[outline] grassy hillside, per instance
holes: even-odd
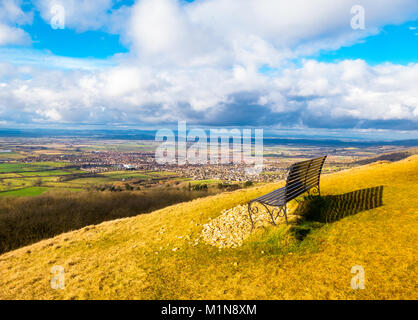
[[[363,210],[332,223],[308,222],[297,225],[295,218],[289,227],[282,225],[258,230],[239,248],[221,250],[198,241],[203,224],[216,217],[226,208],[231,208],[282,185],[274,184],[222,194],[168,207],[150,214],[107,222],[62,235],[0,256],[0,299],[267,299],[417,299],[418,197],[418,157],[414,156],[395,163],[376,163],[322,177],[321,193],[328,196],[346,194],[354,191],[383,186],[383,205],[370,210]],[[52,290],[50,286],[50,268],[58,264],[65,268],[65,290]],[[366,281],[364,290],[352,290],[350,267],[360,264],[365,270]]]

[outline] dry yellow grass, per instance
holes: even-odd
[[[282,184],[274,184],[218,195],[173,206],[145,215],[108,222],[59,236],[0,256],[0,299],[417,299],[418,196],[418,157],[414,156],[396,163],[378,163],[322,177],[321,190],[324,195],[335,195],[366,188],[384,185],[383,206],[354,215],[313,230],[303,241],[296,240],[285,226],[257,230],[240,248],[221,250],[195,241],[199,236],[203,225],[220,214],[223,209],[246,203],[250,199],[276,188]],[[50,286],[50,268],[59,264],[65,268],[65,290],[53,290]],[[365,268],[366,281],[364,290],[353,290],[350,285],[351,269],[356,264]]]

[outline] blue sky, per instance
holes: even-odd
[[[384,26],[377,35],[369,36],[350,46],[344,46],[337,50],[321,52],[318,56],[314,57],[319,61],[330,62],[338,61],[348,59],[364,59],[369,65],[374,65],[387,62],[398,64],[418,63],[418,20],[414,21],[410,21],[400,25],[392,25]]]
[[[38,12],[35,12],[33,24],[22,27],[26,32],[32,36],[33,41],[32,48],[38,50],[50,52],[55,55],[77,58],[90,58],[103,59],[108,58],[118,53],[124,53],[128,52],[128,48],[120,42],[120,36],[116,34],[112,34],[99,30],[80,32],[70,29],[59,29],[55,30],[51,28],[50,24],[41,19]]]
[[[418,63],[418,20],[413,21],[409,21],[400,25],[389,25],[382,28],[377,35],[368,36],[349,46],[344,46],[336,50],[322,50],[317,54],[309,56],[319,61],[328,62],[333,62],[348,59],[362,59],[372,65],[387,62],[401,64]],[[105,59],[119,53],[125,53],[129,52],[129,45],[122,42],[119,34],[113,34],[100,30],[78,32],[73,29],[56,30],[52,29],[49,23],[41,18],[39,12],[35,11],[34,16],[33,24],[24,26],[23,29],[31,35],[33,40],[32,48],[39,50],[46,50],[56,55],[77,58],[90,58]],[[133,0],[124,0],[113,7],[117,8],[124,5],[132,6],[134,2]],[[32,10],[34,6],[27,6],[25,10]]]
[[[418,3],[412,0],[389,1],[383,0],[378,4],[371,0],[357,1],[343,0],[319,7],[307,0],[284,1],[220,0],[179,1],[175,0],[99,0],[95,1],[71,0],[4,0],[0,6],[0,127],[23,126],[72,125],[141,126],[172,124],[179,120],[186,120],[195,125],[210,126],[253,126],[281,130],[285,128],[302,130],[390,130],[415,136],[418,129],[418,91],[414,86],[418,79]],[[353,14],[350,10],[354,4],[361,4],[365,10],[365,29],[353,30],[350,25]],[[57,4],[65,9],[65,29],[51,28],[51,7]]]

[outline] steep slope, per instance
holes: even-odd
[[[222,194],[173,206],[145,215],[103,223],[59,236],[0,256],[0,299],[296,299],[417,299],[418,197],[418,156],[414,156],[395,163],[376,163],[322,177],[321,189],[322,195],[336,195],[383,185],[383,205],[313,229],[302,239],[294,238],[291,228],[284,225],[257,230],[240,248],[220,250],[198,241],[203,224],[216,217],[226,208],[231,208],[278,187],[280,183]],[[357,265],[364,266],[366,281],[364,290],[353,290],[350,285],[351,267]],[[51,290],[51,266],[59,265],[65,268],[65,290]]]

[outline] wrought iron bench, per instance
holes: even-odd
[[[327,156],[322,157],[296,163],[290,167],[285,186],[272,192],[252,200],[248,204],[248,211],[252,226],[254,229],[254,222],[252,215],[258,214],[258,207],[253,205],[257,203],[261,204],[267,211],[271,218],[273,224],[275,225],[275,219],[283,215],[288,225],[287,212],[287,203],[308,191],[308,195],[320,195],[320,176],[324,162]],[[277,210],[276,218],[273,216]]]

